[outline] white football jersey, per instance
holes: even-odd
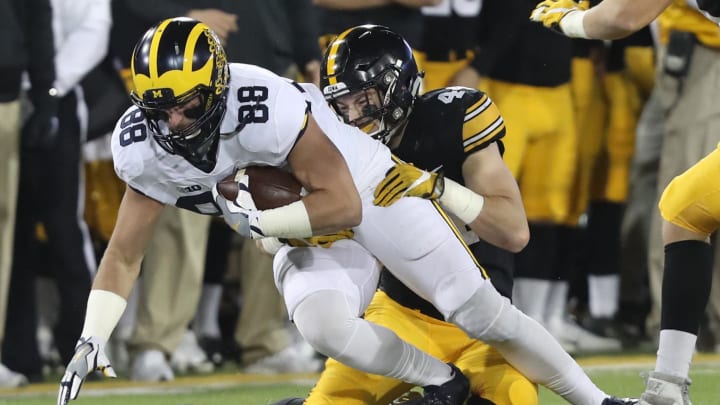
[[[319,89],[311,84],[297,84],[260,67],[243,64],[230,64],[230,77],[227,101],[227,110],[221,124],[221,134],[216,165],[212,172],[206,173],[192,165],[179,155],[169,154],[156,143],[142,113],[135,105],[128,109],[116,125],[111,142],[115,170],[119,177],[135,190],[160,202],[205,214],[220,214],[213,201],[211,189],[217,182],[231,174],[235,169],[255,165],[286,167],[288,155],[303,132],[306,121],[306,114],[310,113],[323,131],[343,154],[359,191],[373,186],[377,176],[377,164],[387,164],[391,153],[387,147],[356,128],[342,123],[324,99]],[[247,124],[239,127],[241,116]]]

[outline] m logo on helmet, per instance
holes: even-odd
[[[147,103],[153,103],[156,105],[164,104],[175,101],[175,95],[172,89],[168,88],[155,88],[146,90],[143,94],[143,100]]]

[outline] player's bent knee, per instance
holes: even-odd
[[[449,317],[449,321],[455,324],[462,329],[470,336],[488,343],[511,340],[515,340],[522,313],[511,304],[509,300],[498,293],[489,282],[483,284],[472,296]]]
[[[341,292],[331,290],[327,290],[310,295],[298,304],[294,314],[294,321],[303,338],[316,350],[326,356],[336,358],[341,355],[353,335],[357,325],[358,317],[351,313]]]
[[[537,386],[528,380],[526,379],[519,379],[512,382],[507,390],[508,394],[508,405],[538,405],[539,402]]]

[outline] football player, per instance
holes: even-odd
[[[330,45],[323,59],[321,85],[326,99],[345,122],[362,128],[370,135],[388,144],[396,155],[423,168],[441,168],[446,173],[444,191],[439,200],[460,220],[460,225],[470,224],[463,235],[474,254],[493,278],[501,281],[497,286],[508,297],[512,288],[512,262],[494,254],[487,245],[480,243],[478,236],[511,251],[519,251],[527,241],[528,231],[518,187],[508,168],[502,161],[504,124],[497,108],[485,93],[462,87],[442,88],[417,97],[405,83],[419,75],[409,47],[399,35],[384,27],[368,25],[349,29]],[[496,351],[483,342],[469,338],[456,326],[449,323],[433,305],[419,297],[388,271],[382,271],[379,289],[365,314],[366,319],[387,327],[429,353],[455,364],[470,378],[473,395],[470,403],[518,404],[537,404],[536,387],[514,368]],[[337,403],[350,404],[387,404],[410,387],[403,382],[354,370],[331,359],[305,403],[309,405]],[[609,404],[632,403],[605,397],[583,374],[567,377],[566,387],[549,386],[573,403],[599,403]],[[478,198],[488,207],[502,207],[497,214],[471,208]],[[498,238],[499,228],[514,230],[515,239]],[[304,403],[302,399],[287,399],[280,404]],[[568,396],[573,385],[580,391]],[[489,257],[502,260],[484,262]],[[459,186],[465,183],[472,191]]]
[[[712,248],[708,243],[708,235],[718,228],[717,202],[713,202],[713,162],[717,162],[715,151],[692,167],[688,157],[716,142],[714,129],[720,125],[714,118],[714,110],[708,107],[717,96],[714,90],[714,78],[720,66],[718,56],[720,45],[718,28],[711,16],[720,14],[717,0],[700,1],[697,5],[705,11],[705,15],[692,8],[689,2],[677,0],[605,0],[590,10],[571,0],[547,0],[539,3],[530,18],[571,37],[611,39],[625,36],[645,26],[668,7],[668,12],[658,19],[661,35],[671,59],[662,61],[657,93],[661,95],[663,105],[673,106],[663,110],[665,117],[665,135],[659,174],[659,184],[667,184],[659,204],[663,226],[651,235],[650,262],[664,262],[660,302],[660,330],[655,370],[648,375],[645,392],[641,395],[641,404],[689,405],[689,371],[701,320],[710,297],[710,287],[713,271]],[[662,234],[663,258],[656,258],[652,251],[659,250],[659,243],[651,243],[658,233]],[[671,182],[671,177],[688,170]]]
[[[592,39],[618,39],[629,35],[646,26],[671,4],[678,3],[678,0],[604,0],[588,10],[587,6],[588,0],[545,0],[538,3],[530,16],[531,20],[542,23],[546,27],[554,29],[569,37]],[[707,17],[716,20],[720,15],[720,2],[716,0],[700,0],[696,2],[701,10],[705,11]]]
[[[58,404],[63,405],[77,396],[87,374],[96,369],[108,376],[115,376],[104,346],[126,305],[126,299],[137,278],[145,248],[165,203],[209,215],[222,215],[226,223],[243,237],[305,238],[351,229],[352,240],[344,232],[328,248],[282,246],[274,257],[274,277],[290,315],[305,339],[319,352],[364,372],[395,378],[426,388],[419,404],[457,405],[465,401],[469,390],[467,379],[456,367],[429,356],[388,329],[360,318],[377,286],[380,260],[403,282],[467,334],[492,344],[519,372],[558,391],[575,403],[602,404],[608,397],[591,383],[576,363],[540,325],[522,313],[496,291],[437,202],[405,195],[440,196],[443,177],[394,160],[387,146],[337,119],[316,86],[295,84],[255,65],[229,64],[219,40],[206,24],[183,17],[165,20],[150,28],[135,46],[131,66],[135,90],[130,94],[134,104],[117,123],[111,144],[116,172],[127,184],[116,224],[89,296],[83,331],[59,387]],[[272,210],[257,210],[248,189],[248,177],[240,177],[238,198],[229,202],[217,192],[216,184],[237,169],[253,165],[266,165],[290,169],[308,193],[299,201]],[[492,218],[496,207],[476,196],[467,210]],[[402,120],[411,99],[399,98],[388,119]],[[411,75],[394,83],[416,92],[419,87],[419,77]],[[470,148],[490,134],[480,133],[465,140]],[[460,207],[467,202],[460,193]]]
[[[649,374],[646,389],[641,398],[641,404],[657,404],[690,405],[688,372],[694,352],[700,323],[709,299],[713,273],[713,249],[710,244],[710,235],[720,228],[720,203],[716,187],[717,168],[720,163],[720,151],[716,149],[682,174],[674,178],[661,194],[659,208],[662,218],[662,238],[664,246],[664,277],[662,283],[662,306],[660,338],[655,370]]]
[[[529,233],[517,184],[502,160],[502,138],[505,133],[504,123],[496,107],[484,93],[466,88],[441,88],[418,97],[402,81],[419,75],[410,50],[401,36],[383,26],[369,25],[354,28],[343,34],[340,44],[331,43],[321,66],[321,86],[330,105],[345,122],[365,129],[367,133],[387,143],[396,156],[421,168],[442,170],[446,177],[441,203],[449,198],[450,208],[462,217],[457,223],[463,237],[499,291],[509,298],[512,290],[512,254],[479,240],[479,236],[515,253],[525,246]],[[379,288],[365,314],[365,319],[390,328],[404,339],[436,357],[459,367],[470,380],[474,401],[480,401],[479,397],[498,405],[523,404],[531,405],[538,403],[536,386],[511,366],[497,351],[486,344],[470,338],[458,327],[450,323],[428,302],[419,297],[386,269],[381,274]],[[318,382],[305,402],[309,405],[337,403],[350,404],[387,404],[412,387],[398,380],[364,373],[330,359]],[[463,193],[466,206],[452,206],[454,193]],[[499,209],[478,214],[477,200],[484,206],[496,205]],[[397,108],[403,109],[403,118],[392,120]],[[466,184],[475,194],[457,185]],[[402,106],[391,100],[407,100]],[[492,212],[503,215],[484,215]]]
[[[586,265],[582,267],[587,271],[588,301],[587,315],[581,318],[581,325],[602,337],[618,336],[614,319],[619,303],[620,229],[629,189],[630,165],[634,151],[635,129],[641,101],[640,94],[645,98],[647,93],[639,91],[636,82],[643,86],[649,81],[648,92],[652,86],[654,55],[649,27],[626,38],[614,41],[606,48],[602,41],[575,39],[573,43],[572,77],[571,82],[577,132],[583,134],[583,141],[578,144],[579,157],[575,180],[575,190],[569,218],[576,224],[584,213],[588,213],[587,226],[584,231],[587,239],[583,261]],[[602,75],[597,74],[595,65],[602,62]]]
[[[417,46],[418,50],[415,55],[418,65],[425,73],[423,80],[423,91],[429,91],[452,85],[474,83],[469,86],[474,87],[479,80],[477,71],[470,65],[477,43],[482,5],[482,0],[467,0],[463,1],[449,0],[444,0],[434,6],[426,6],[421,9],[423,16],[423,29],[421,41]]]

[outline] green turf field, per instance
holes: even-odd
[[[132,383],[122,379],[87,383],[78,400],[70,403],[74,405],[265,405],[287,396],[305,396],[316,375],[257,376],[235,373],[225,373],[206,376],[191,376],[181,377],[172,382],[155,384],[143,383]],[[654,359],[650,355],[626,357],[594,357],[581,359],[580,362],[597,384],[609,393],[621,396],[638,396],[644,385],[638,373],[651,369]],[[720,405],[720,355],[698,355],[690,375],[693,380],[691,388],[693,403],[697,405]],[[43,383],[15,390],[0,390],[0,405],[45,405],[55,403],[56,385],[52,383]],[[540,405],[564,404],[561,399],[543,388],[540,393]]]

